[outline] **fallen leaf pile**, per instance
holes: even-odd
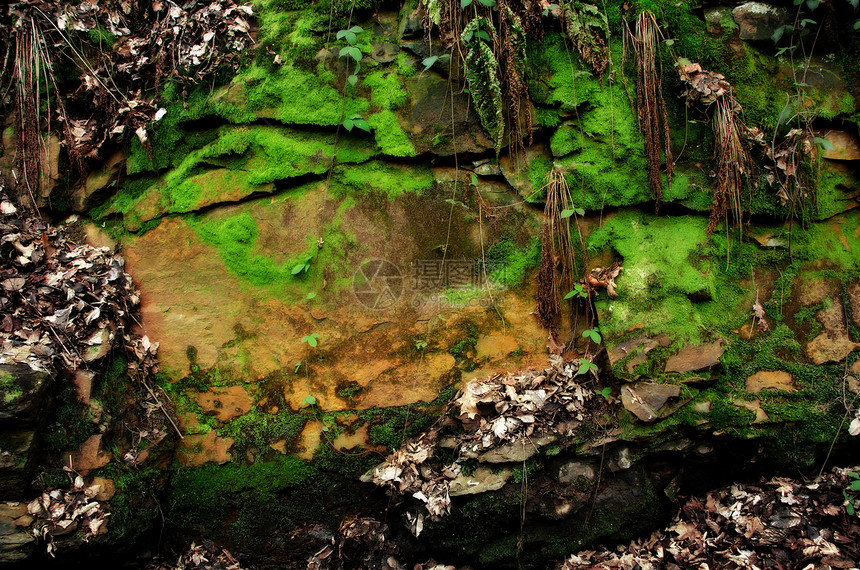
[[[541,370],[534,369],[469,381],[450,404],[447,412],[456,417],[449,420],[454,426],[437,427],[408,442],[363,478],[404,495],[410,495],[422,502],[432,517],[444,516],[450,512],[451,501],[449,491],[451,481],[458,477],[463,462],[470,459],[486,462],[520,461],[523,453],[530,454],[560,436],[571,435],[588,417],[586,404],[595,397],[593,391],[585,388],[575,378],[576,366],[559,357],[551,356],[552,367]],[[456,458],[452,464],[442,465],[434,455],[438,447],[454,448]],[[412,519],[412,531],[417,537],[423,527],[423,515],[414,515]],[[453,436],[441,437],[447,427],[455,427]]]
[[[193,569],[206,570],[242,570],[242,566],[227,549],[219,547],[210,541],[204,540],[200,545],[192,542],[187,550],[179,555],[175,562],[166,562],[158,561],[147,565],[146,570],[189,570]]]
[[[623,269],[620,263],[616,262],[607,268],[600,267],[592,269],[585,279],[592,290],[600,289],[605,287],[610,298],[616,298],[617,296],[615,279],[617,278]]]
[[[686,100],[688,105],[698,103],[705,107],[709,106],[721,98],[727,95],[733,100],[733,88],[723,75],[707,70],[703,70],[700,64],[681,59],[678,64],[678,70],[680,78],[685,86],[685,90],[682,94]]]
[[[48,53],[72,52],[74,61],[79,61],[80,82],[77,87],[61,93],[66,103],[55,107],[56,118],[63,125],[64,141],[73,158],[96,158],[109,140],[118,140],[126,134],[135,134],[144,145],[148,145],[147,127],[164,116],[166,111],[156,105],[152,94],[143,90],[156,88],[167,78],[180,82],[199,82],[224,67],[238,65],[238,54],[254,43],[251,34],[254,12],[251,4],[237,4],[229,0],[213,0],[203,3],[175,3],[164,0],[111,0],[103,1],[87,0],[76,5],[52,0],[9,3],[0,15],[5,30],[0,35],[0,45],[14,45],[16,36],[39,31]],[[95,50],[84,58],[77,50],[82,48],[74,34],[81,32],[97,32],[104,29],[116,38],[112,43],[99,40]],[[53,81],[50,85],[57,90],[60,83]]]
[[[837,469],[812,483],[803,483],[792,479],[776,477],[756,486],[738,484],[707,494],[704,499],[696,497],[689,499],[675,516],[672,524],[644,539],[640,539],[612,550],[589,550],[574,554],[561,566],[561,570],[602,569],[645,570],[695,568],[725,568],[821,570],[831,568],[856,568],[860,559],[860,518],[847,512],[846,505],[853,514],[860,492],[850,492],[858,469]]]
[[[32,370],[53,373],[82,369],[104,357],[118,339],[123,339],[137,359],[132,365],[136,371],[154,367],[157,345],[131,334],[129,329],[131,318],[130,312],[139,302],[139,295],[133,288],[131,278],[124,270],[124,259],[107,249],[77,244],[67,238],[65,229],[48,225],[35,217],[17,215],[18,211],[5,192],[0,190],[0,313],[0,364],[27,364]]]
[[[72,533],[80,528],[80,537],[84,540],[99,534],[109,514],[95,498],[101,491],[100,485],[86,485],[81,475],[75,475],[70,489],[66,490],[57,489],[43,492],[41,496],[30,502],[27,507],[28,513],[37,519],[32,531],[35,536],[47,542],[47,552],[53,556],[56,548],[52,538]]]
[[[336,534],[327,545],[314,554],[308,561],[307,570],[344,570],[358,568],[371,568],[381,570],[457,570],[454,566],[438,564],[433,560],[412,565],[403,564],[398,558],[400,555],[397,543],[388,537],[389,529],[386,524],[370,517],[350,517],[343,520]]]
[[[368,516],[343,519],[336,534],[327,545],[314,554],[308,562],[307,569],[312,570],[358,567],[388,569],[392,570],[402,568],[394,556],[397,552],[397,546],[386,538],[387,525]]]
[[[140,297],[124,267],[124,259],[107,248],[96,248],[86,244],[78,244],[68,237],[66,228],[44,224],[39,218],[21,214],[4,189],[0,187],[0,337],[0,364],[25,364],[35,371],[68,376],[79,370],[98,369],[109,352],[117,348],[127,360],[127,374],[138,390],[138,403],[124,417],[124,431],[132,433],[133,438],[123,459],[128,466],[139,465],[148,455],[148,449],[162,441],[171,429],[169,423],[176,429],[172,407],[165,392],[151,382],[158,370],[157,352],[158,344],[132,331]]]

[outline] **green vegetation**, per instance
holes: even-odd
[[[714,298],[715,290],[713,265],[706,260],[699,260],[695,254],[698,248],[704,244],[706,235],[706,220],[700,217],[683,216],[658,218],[631,211],[622,211],[588,237],[588,251],[597,252],[610,247],[622,257],[624,269],[618,279],[618,298],[597,301],[602,316],[601,326],[609,337],[640,323],[648,334],[665,332],[677,339],[695,343],[700,342],[705,322],[704,314],[695,307],[690,297]]]
[[[273,414],[254,408],[248,413],[229,421],[221,428],[217,430],[218,436],[232,438],[234,442],[231,451],[241,457],[248,449],[255,448],[259,454],[269,451],[268,446],[280,440],[285,440],[288,446],[299,436],[308,418],[307,414],[298,414],[282,409],[277,413]]]
[[[371,193],[382,194],[386,196],[388,200],[393,200],[406,193],[419,193],[430,188],[435,180],[429,168],[418,166],[403,166],[377,161],[370,161],[359,165],[341,165],[336,168],[336,177],[346,187],[333,187],[333,192],[338,193],[344,190],[353,190],[360,195]]]
[[[301,275],[293,274],[293,268],[309,254],[302,254],[291,260],[279,264],[269,257],[256,253],[256,247],[259,236],[258,224],[251,215],[246,211],[223,219],[205,218],[188,221],[203,241],[216,247],[223,262],[228,270],[255,286],[274,286],[282,289],[286,284],[301,279]],[[312,256],[316,253],[316,244],[309,244],[308,250]]]
[[[497,283],[506,287],[518,287],[523,283],[528,273],[538,265],[540,260],[540,239],[536,237],[531,237],[526,247],[518,247],[509,237],[504,237],[486,249],[486,261],[491,272],[489,279],[493,283]]]

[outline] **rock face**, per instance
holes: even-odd
[[[837,130],[828,130],[823,133],[823,138],[830,144],[821,149],[821,156],[828,159],[850,161],[860,160],[860,141],[855,133]]]
[[[665,371],[670,372],[682,373],[699,371],[707,369],[719,364],[719,360],[724,352],[723,344],[720,341],[697,346],[688,346],[682,349],[678,354],[674,355],[667,360]]]
[[[784,7],[760,2],[748,2],[738,6],[732,10],[732,15],[739,28],[740,38],[744,40],[770,40],[777,29],[790,22],[790,14]]]
[[[653,422],[660,417],[660,410],[669,399],[679,397],[681,387],[674,385],[639,382],[621,388],[623,406],[643,422]]]
[[[788,469],[809,468],[832,441],[844,446],[844,391],[859,391],[860,239],[856,90],[842,62],[852,62],[854,39],[839,38],[849,7],[801,2],[796,15],[833,53],[811,55],[800,69],[776,52],[798,40],[773,36],[795,21],[795,9],[755,2],[726,6],[673,4],[654,14],[674,54],[725,75],[749,125],[776,139],[751,151],[762,167],[740,192],[743,228],[710,217],[716,185],[713,113],[692,116],[676,92],[664,93],[673,148],[685,147],[657,205],[641,128],[644,113],[629,96],[638,79],[619,63],[619,7],[568,3],[545,10],[536,3],[474,3],[452,20],[432,11],[445,3],[301,2],[272,1],[230,10],[248,24],[210,37],[214,42],[254,38],[259,50],[209,78],[162,78],[151,102],[159,117],[111,141],[80,177],[56,135],[45,137],[45,171],[37,191],[46,219],[75,212],[86,225],[70,222],[63,231],[125,256],[85,279],[31,277],[32,255],[51,236],[40,227],[23,240],[23,224],[2,221],[0,292],[1,353],[43,357],[68,370],[60,375],[0,362],[0,500],[16,499],[36,481],[93,478],[98,500],[117,505],[98,541],[134,542],[163,512],[171,537],[206,536],[258,557],[253,563],[305,567],[305,559],[344,538],[343,519],[393,503],[357,480],[384,455],[420,457],[415,443],[455,424],[438,451],[389,476],[400,491],[420,475],[428,486],[408,492],[384,518],[412,553],[442,552],[473,566],[544,566],[579,546],[645,531],[680,485],[757,460]],[[0,507],[0,557],[23,558],[32,546],[19,505]],[[106,323],[97,291],[110,290],[127,269],[139,291],[141,317],[132,314],[137,292],[115,307],[121,317]],[[0,181],[17,179],[15,117],[4,119]],[[472,381],[496,383],[494,399],[460,391]],[[617,267],[615,287],[592,284],[592,270]],[[804,108],[795,119],[818,118],[789,135],[783,111]],[[90,327],[71,351],[67,318]],[[793,140],[803,157],[798,180],[788,178]],[[61,261],[82,273],[90,259],[64,251]],[[632,0],[621,10],[629,20],[653,3]],[[37,318],[54,325],[42,330],[51,350],[29,328]],[[821,142],[796,137],[822,125],[841,125],[816,133]],[[563,392],[547,371],[567,370]],[[820,149],[821,164],[809,162],[808,146]],[[464,412],[449,403],[475,396]],[[605,74],[594,70],[611,51]],[[121,114],[142,112],[142,99]],[[480,438],[456,442],[474,428]],[[70,528],[67,545],[83,537]]]

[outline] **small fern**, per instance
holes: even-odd
[[[498,63],[488,42],[492,44],[495,31],[486,18],[478,17],[470,21],[464,29],[461,36],[461,42],[469,48],[466,57],[466,77],[473,100],[482,125],[493,141],[496,153],[500,152],[504,135],[504,126],[502,96],[498,73]]]

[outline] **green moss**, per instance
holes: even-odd
[[[544,201],[545,197],[545,192],[543,189],[546,183],[546,178],[549,172],[553,167],[553,162],[548,158],[542,155],[537,155],[528,162],[528,177],[531,187],[531,191],[528,195],[524,196],[524,200],[529,203],[540,203]]]
[[[397,157],[409,157],[416,156],[416,151],[407,134],[403,131],[396,114],[389,110],[383,110],[369,116],[367,119],[368,125],[372,128],[376,143],[381,153],[387,155]]]
[[[219,436],[233,438],[234,442],[233,449],[236,453],[241,454],[253,447],[257,448],[258,453],[267,452],[269,445],[279,440],[285,440],[289,446],[299,435],[308,419],[306,415],[293,413],[288,410],[281,410],[275,414],[268,413],[256,407],[248,413],[230,421],[217,431]]]
[[[150,532],[157,518],[162,514],[158,501],[158,497],[164,485],[165,475],[161,469],[154,467],[138,470],[127,469],[112,463],[103,475],[113,477],[117,493],[110,501],[110,516],[107,526],[109,543],[136,543],[144,533]]]
[[[415,66],[415,60],[404,51],[400,51],[397,55],[395,60],[395,64],[400,75],[405,78],[412,78],[418,71]]]
[[[220,201],[232,201],[256,192],[272,192],[271,183],[308,174],[324,174],[329,168],[336,148],[338,163],[360,163],[371,157],[371,151],[356,138],[341,136],[335,148],[334,135],[313,133],[269,126],[250,126],[246,127],[226,126],[218,130],[218,136],[210,143],[185,155],[181,162],[156,183],[141,192],[139,184],[118,195],[111,205],[111,210],[128,213],[140,208],[139,216],[151,217],[161,212],[190,212],[202,206]]]
[[[708,261],[699,259],[693,253],[705,242],[707,221],[701,217],[682,216],[657,218],[632,211],[624,211],[612,218],[588,237],[588,249],[594,253],[610,247],[622,257],[624,269],[618,279],[618,298],[597,302],[601,313],[601,328],[610,336],[618,334],[636,324],[641,324],[648,334],[668,333],[687,342],[698,343],[705,323],[700,313],[694,309],[690,296],[712,296],[714,292],[714,278]]]
[[[116,36],[107,31],[107,30],[102,24],[98,24],[87,32],[90,42],[99,46],[101,49],[110,50],[116,40]]]
[[[212,464],[189,468],[180,468],[171,474],[167,500],[167,514],[175,524],[194,524],[211,525],[211,521],[227,518],[231,510],[237,506],[241,508],[258,508],[269,502],[278,500],[280,494],[318,480],[317,470],[295,457],[279,455],[270,460],[260,460],[250,465],[229,464],[221,466]]]
[[[800,258],[812,261],[828,261],[845,270],[857,270],[860,266],[860,220],[857,216],[848,214],[831,219],[828,223],[820,223],[811,225],[808,229],[803,229],[796,226],[793,235],[793,247],[795,243],[801,251]]]
[[[598,210],[606,206],[630,205],[651,200],[646,175],[643,140],[628,98],[620,84],[605,85],[591,74],[575,57],[569,54],[562,38],[555,34],[547,34],[542,46],[534,51],[531,58],[538,68],[548,70],[549,76],[534,78],[530,84],[533,96],[539,104],[557,108],[560,112],[574,115],[575,119],[559,125],[551,138],[550,146],[560,165],[565,166],[574,204],[587,209]],[[538,120],[544,124],[558,122],[548,112],[539,113]],[[620,41],[612,54],[620,60]],[[538,181],[532,178],[533,189],[541,187],[544,181],[535,186]],[[538,85],[546,86],[543,93]]]
[[[73,386],[68,383],[61,386],[57,393],[57,405],[52,416],[48,418],[46,427],[42,433],[42,442],[48,450],[55,452],[68,451],[78,449],[82,443],[97,432],[98,425],[92,421],[89,407],[81,403]]]
[[[854,187],[856,181],[851,174],[843,170],[834,168],[827,160],[819,164],[809,166],[816,171],[817,176],[813,176],[816,202],[815,204],[808,204],[809,208],[817,219],[826,219],[846,209],[851,202],[849,189]],[[810,219],[812,214],[804,219]]]
[[[249,212],[245,211],[219,220],[215,218],[191,219],[187,221],[203,241],[217,248],[220,258],[230,272],[255,286],[271,286],[282,294],[289,285],[302,279],[302,274],[294,275],[291,270],[309,255],[312,260],[317,252],[316,244],[309,244],[307,252],[282,263],[278,263],[268,256],[261,255],[256,251],[259,229],[256,221]]]
[[[400,108],[405,104],[407,97],[407,92],[398,73],[391,71],[378,70],[368,74],[363,80],[363,85],[371,89],[371,102],[374,107],[384,110],[396,110]]]
[[[492,270],[490,281],[508,287],[517,287],[522,284],[527,274],[540,263],[540,239],[535,236],[530,239],[526,247],[519,247],[509,238],[503,238],[492,245],[487,249],[486,256],[487,264]]]
[[[386,195],[389,200],[395,199],[405,193],[419,193],[430,188],[434,181],[434,177],[429,168],[420,166],[410,166],[406,167],[377,161],[371,161],[360,165],[338,166],[336,176],[339,181],[360,193],[367,193],[368,190]]]

